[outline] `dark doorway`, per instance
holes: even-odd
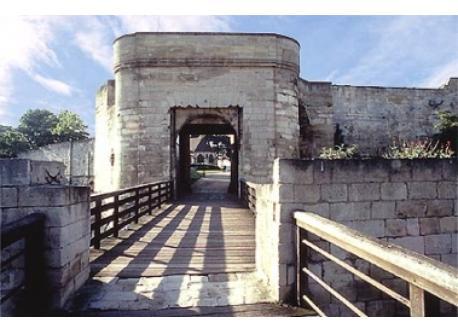
[[[209,191],[224,191],[228,193],[237,194],[238,188],[238,140],[237,133],[231,125],[227,124],[185,124],[178,134],[178,149],[177,182],[177,190],[179,196],[187,195],[194,192],[201,193],[204,187],[208,187]],[[214,152],[200,152],[194,153],[195,160],[192,164],[190,144],[191,137],[198,137],[203,135],[217,137],[223,135],[229,136],[233,138],[232,142],[226,149],[228,150],[226,157],[230,159],[230,173],[225,171],[224,167],[217,164],[218,155]],[[192,176],[192,172],[196,172],[199,168],[198,174],[204,178],[196,180]],[[211,170],[210,166],[214,165],[213,171],[205,172],[205,168],[202,168],[196,165],[204,166]],[[227,176],[227,182],[223,179]]]

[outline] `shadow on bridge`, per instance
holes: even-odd
[[[139,310],[159,308],[169,305],[178,306],[189,303],[191,299],[200,300],[193,305],[205,306],[207,301],[212,300],[214,306],[215,296],[210,288],[202,288],[202,284],[218,274],[249,272],[255,272],[255,238],[254,217],[236,198],[226,193],[200,193],[188,196],[177,202],[172,203],[155,212],[153,216],[145,216],[139,220],[139,224],[131,224],[127,229],[120,232],[117,238],[111,237],[103,240],[100,249],[91,249],[91,269],[93,278],[81,291],[75,301],[73,307],[91,309],[91,304],[96,308],[117,309],[116,302],[131,303],[130,309]],[[227,300],[217,300],[224,304]]]

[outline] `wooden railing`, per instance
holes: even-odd
[[[131,223],[138,222],[139,218],[148,213],[151,214],[153,209],[160,208],[162,204],[170,200],[173,196],[173,183],[169,181],[164,182],[145,184],[125,189],[94,195],[91,196],[91,243],[96,249],[100,248],[100,241],[105,238],[111,236],[118,237],[119,230]]]
[[[256,191],[255,187],[251,184],[245,181],[240,181],[241,200],[255,215],[256,213]]]
[[[321,316],[327,316],[308,295],[304,294],[304,273],[316,282],[333,296],[339,300],[358,316],[367,316],[340,293],[304,266],[305,249],[310,249],[317,252],[350,272],[360,279],[370,284],[392,298],[409,308],[411,316],[425,316],[425,291],[453,305],[458,307],[458,269],[401,247],[367,236],[347,227],[312,213],[300,212],[295,212],[294,216],[297,227],[297,288],[298,302],[306,303]],[[307,231],[327,241],[400,278],[409,284],[409,297],[405,297],[358,270],[344,261],[334,256],[306,239],[303,231]]]
[[[39,313],[39,311],[44,310],[45,299],[42,295],[45,290],[45,282],[44,271],[45,267],[44,258],[44,224],[46,217],[43,213],[34,213],[8,224],[2,228],[1,235],[1,274],[11,269],[16,271],[10,283],[15,284],[15,279],[20,279],[18,284],[9,288],[2,280],[1,301],[2,304],[12,297],[19,294],[20,301],[17,307],[21,314]],[[17,264],[17,260],[24,260],[24,264]],[[23,269],[23,275],[17,271]],[[23,245],[19,244],[20,241],[24,241]]]

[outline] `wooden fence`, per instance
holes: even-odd
[[[117,237],[120,229],[131,223],[136,223],[140,217],[148,213],[151,214],[153,209],[160,208],[162,204],[170,200],[173,196],[173,181],[164,182],[145,184],[125,189],[94,195],[91,196],[91,243],[96,249],[100,248],[100,241],[104,238],[111,236]]]
[[[358,316],[367,316],[362,311],[341,294],[307,268],[305,262],[305,249],[313,250],[347,270],[360,279],[370,284],[392,298],[409,308],[411,316],[425,316],[425,291],[453,305],[458,307],[458,269],[401,247],[367,236],[345,226],[312,213],[300,212],[295,212],[294,217],[296,221],[297,229],[296,241],[297,245],[297,288],[298,302],[302,301],[306,303],[321,316],[327,316],[305,292],[306,288],[302,274],[306,274],[332,295],[340,301]],[[409,284],[409,296],[405,297],[358,270],[344,261],[334,256],[306,239],[303,231],[311,233],[335,245],[400,278]]]

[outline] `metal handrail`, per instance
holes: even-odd
[[[404,248],[366,235],[348,227],[312,213],[302,212],[294,212],[297,228],[297,241],[299,245],[303,244],[316,251],[403,304],[410,308],[411,316],[425,316],[424,294],[425,291],[458,307],[458,269]],[[394,291],[382,285],[369,276],[357,270],[338,258],[318,247],[309,241],[302,238],[300,234],[300,229],[307,231],[371,263],[409,283],[410,299],[405,298]],[[322,280],[300,265],[300,258],[298,258],[298,272],[302,271],[321,284]],[[305,301],[315,308],[316,304],[310,304],[310,298],[306,297]],[[331,287],[321,285],[330,292]],[[298,292],[300,295],[302,287],[298,285]],[[300,248],[298,248],[298,256],[300,256]],[[355,313],[361,315],[356,309]]]

